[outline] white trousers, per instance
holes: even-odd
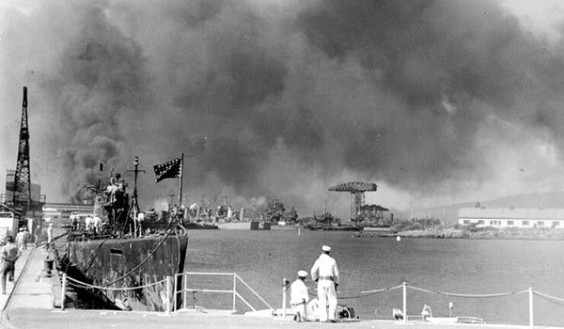
[[[330,280],[321,280],[321,278],[318,282],[318,303],[319,319],[321,323],[328,320],[335,320],[337,304],[337,299],[334,282]]]
[[[293,310],[296,315],[299,315],[301,321],[307,321],[308,319],[306,311],[306,303],[302,303],[300,304],[293,304],[292,306]]]

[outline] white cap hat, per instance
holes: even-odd
[[[326,245],[323,245],[322,247],[322,251],[329,252],[331,251],[331,247]]]
[[[306,271],[301,270],[299,271],[298,272],[298,277],[305,278],[309,275],[308,274]]]

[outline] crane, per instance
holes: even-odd
[[[16,168],[15,173],[13,173],[13,181],[9,170],[6,182],[6,195],[5,200],[6,206],[13,208],[18,216],[32,218],[37,221],[34,226],[41,222],[42,214],[42,209],[44,202],[44,196],[40,195],[36,201],[33,198],[30,169],[30,150],[29,139],[30,137],[28,123],[27,92],[27,87],[23,86],[23,95],[21,121]],[[24,217],[19,219],[25,221]]]
[[[375,183],[353,182],[347,182],[329,188],[329,191],[344,192],[349,192],[351,195],[351,203],[350,210],[351,220],[356,223],[359,219],[361,209],[365,204],[365,192],[374,192],[377,190],[377,186]]]

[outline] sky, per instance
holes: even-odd
[[[133,184],[133,156],[138,156],[144,173],[139,178],[140,204],[152,208],[178,196],[178,180],[170,179],[155,184],[152,166],[184,155],[183,202],[229,202],[235,207],[257,207],[273,196],[305,217],[327,210],[345,219],[348,215],[350,195],[327,190],[331,186],[350,181],[374,182],[380,190],[367,194],[367,202],[402,211],[469,201],[482,201],[521,193],[562,191],[564,187],[563,153],[564,147],[564,50],[562,40],[564,6],[557,1],[419,1],[260,0],[138,1],[11,1],[0,2],[0,158],[0,185],[4,187],[6,170],[15,169],[21,113],[22,87],[28,86],[28,100],[32,183],[40,184],[48,202],[79,200],[87,184],[107,181],[112,168]]]

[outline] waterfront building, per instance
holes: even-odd
[[[564,228],[564,209],[546,208],[494,208],[477,207],[473,208],[460,208],[458,215],[458,223],[462,225],[469,225],[473,224],[484,227],[487,226],[502,228]]]
[[[70,216],[73,211],[84,217],[88,214],[94,214],[94,205],[90,204],[81,204],[59,203],[46,203],[43,207],[43,217],[53,223],[55,227],[59,227],[65,224],[70,223]]]

